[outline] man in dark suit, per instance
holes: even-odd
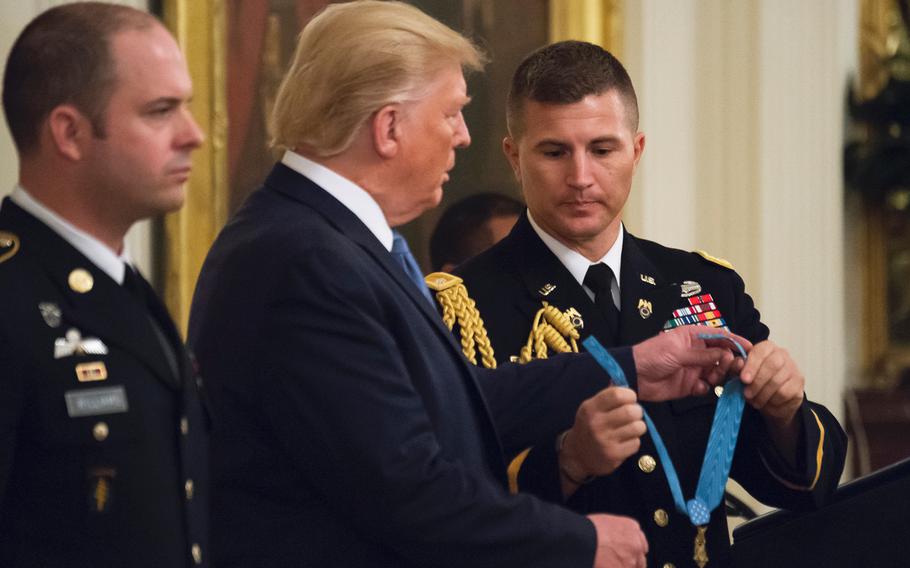
[[[643,566],[646,544],[633,520],[607,515],[581,516],[526,495],[512,496],[506,491],[503,445],[510,453],[538,436],[550,436],[569,425],[579,402],[603,389],[609,381],[589,357],[568,357],[482,375],[468,364],[442,322],[400,237],[392,230],[438,203],[457,149],[470,143],[461,110],[468,101],[462,68],[480,68],[481,56],[466,39],[405,3],[373,1],[331,5],[309,23],[299,37],[296,56],[278,94],[274,113],[275,143],[288,149],[260,190],[256,191],[219,235],[202,269],[191,312],[190,340],[209,383],[217,424],[214,434],[213,554],[219,566],[613,566]],[[705,347],[692,333],[678,333],[614,352],[645,398],[666,399],[706,389],[721,374],[712,368],[733,365],[729,351]]]
[[[596,45],[569,41],[546,46],[528,56],[515,72],[508,102],[509,134],[503,146],[529,207],[507,238],[457,270],[481,314],[498,361],[534,359],[544,303],[559,310],[581,339],[590,334],[608,346],[630,345],[670,329],[694,323],[729,329],[756,344],[742,373],[747,404],[731,475],[756,497],[773,506],[795,508],[818,506],[834,491],[843,467],[846,443],[842,429],[826,408],[805,400],[803,376],[788,353],[768,339],[769,333],[739,277],[727,263],[704,253],[689,253],[637,238],[623,230],[621,215],[644,144],[644,135],[638,131],[638,108],[632,83],[619,61]],[[517,487],[559,502],[575,488],[567,504],[579,512],[604,511],[638,518],[650,544],[649,566],[692,566],[696,530],[686,516],[677,512],[651,437],[631,428],[638,399],[630,390],[611,386],[596,400],[602,415],[592,415],[590,406],[582,406],[573,427],[559,437],[559,444],[545,437],[517,457],[510,469]],[[667,444],[686,499],[694,497],[717,397],[710,395],[659,403],[643,403]],[[713,513],[707,531],[707,552],[712,566],[730,563],[726,519],[722,506]],[[554,490],[556,476],[561,478],[564,491]]]
[[[59,6],[40,15],[20,34],[7,60],[3,91],[4,110],[20,159],[19,185],[0,207],[0,529],[0,566],[167,567],[205,565],[208,515],[207,419],[201,405],[198,381],[174,325],[147,282],[129,264],[123,236],[135,221],[176,209],[182,204],[191,151],[199,146],[203,138],[187,107],[191,86],[184,59],[174,39],[152,16],[132,8],[96,3]]]

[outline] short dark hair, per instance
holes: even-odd
[[[595,44],[573,40],[554,43],[535,50],[524,59],[514,73],[507,101],[507,124],[512,136],[518,137],[523,127],[521,115],[526,99],[542,103],[563,104],[577,103],[589,95],[599,95],[615,89],[624,100],[630,126],[634,132],[638,127],[638,108],[637,99],[631,79],[623,66],[612,54]]]
[[[110,38],[118,32],[129,29],[146,29],[158,21],[152,16],[134,8],[97,2],[81,2],[59,6],[45,11],[29,23],[16,40],[8,57],[3,82],[3,108],[12,137],[21,156],[37,149],[39,141],[39,126],[56,107],[62,104],[72,104],[90,120],[95,135],[103,138],[105,130],[104,114],[117,79],[115,65],[110,47]]]
[[[430,238],[430,255],[432,270],[438,271],[447,263],[458,265],[486,249],[492,244],[493,236],[486,224],[490,219],[522,214],[525,205],[513,198],[499,193],[485,192],[469,196],[449,206],[442,214]]]

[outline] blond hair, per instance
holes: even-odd
[[[308,23],[300,35],[292,64],[279,89],[271,119],[272,145],[291,149],[303,146],[324,157],[336,155],[347,150],[360,128],[374,112],[386,105],[419,98],[419,90],[439,71],[450,65],[460,65],[463,69],[480,70],[485,62],[485,56],[466,38],[412,6],[396,1],[361,0],[355,2],[329,5]]]

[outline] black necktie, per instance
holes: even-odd
[[[611,287],[614,275],[611,269],[604,262],[589,266],[583,284],[594,293],[594,301],[595,305],[604,317],[606,321],[611,335],[610,339],[614,344],[618,341],[619,313],[613,301]]]

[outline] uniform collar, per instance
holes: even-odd
[[[118,284],[123,284],[125,268],[130,262],[130,258],[125,248],[119,255],[99,240],[78,228],[39,201],[18,184],[10,196],[11,201],[43,223],[86,257],[101,270],[107,274]]]
[[[528,209],[527,216],[532,228],[546,246],[563,265],[579,285],[583,287],[589,298],[593,299],[593,292],[582,285],[588,269],[592,264],[598,264],[592,262],[578,252],[571,249],[544,231],[536,222]],[[624,228],[621,224],[617,238],[613,245],[603,257],[598,261],[609,266],[615,276],[611,288],[614,304],[618,307],[620,303],[620,290],[622,255],[624,236]]]
[[[355,215],[370,231],[384,247],[387,251],[391,251],[393,239],[392,231],[379,205],[368,192],[353,182],[330,169],[288,149],[280,161],[286,166],[306,177],[331,195]]]

